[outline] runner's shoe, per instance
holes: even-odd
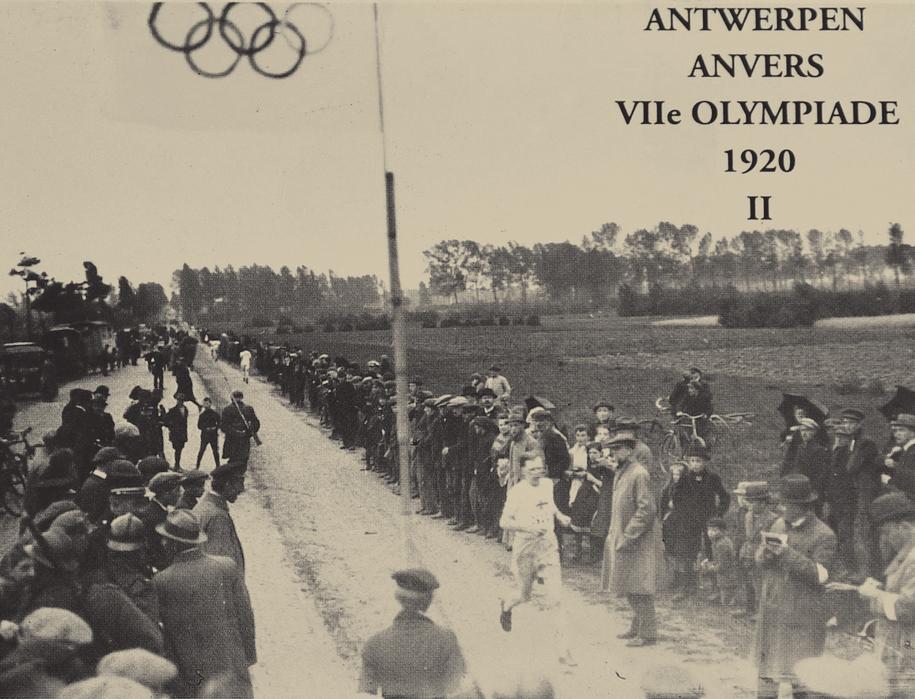
[[[503,605],[504,604],[500,603],[500,617],[499,619],[501,627],[505,632],[510,632],[512,628],[512,613],[511,609],[505,610]]]

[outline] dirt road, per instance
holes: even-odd
[[[206,358],[197,362],[197,371],[218,405],[224,403],[231,388],[241,387],[261,418],[263,446],[252,450],[249,491],[234,509],[239,532],[252,555],[278,532],[294,570],[294,586],[308,589],[307,608],[318,610],[352,683],[358,671],[358,650],[369,635],[387,624],[396,611],[390,574],[405,562],[404,517],[399,512],[399,500],[372,473],[362,471],[359,459],[330,442],[307,413],[293,410],[265,383],[255,378],[245,386],[235,368]],[[602,596],[594,574],[569,570],[564,601],[578,667],[565,670],[554,661],[551,640],[539,609],[517,610],[512,634],[504,634],[498,624],[498,600],[512,591],[507,551],[480,537],[455,532],[428,518],[410,517],[410,528],[424,564],[443,582],[430,616],[455,629],[475,678],[485,692],[509,680],[520,667],[535,667],[550,675],[563,697],[639,697],[641,676],[659,663],[685,663],[701,678],[709,696],[731,697],[749,695],[755,684],[753,668],[743,656],[748,652],[749,631],[736,638],[714,621],[715,611],[708,609],[674,613],[659,604],[660,643],[654,648],[630,649],[614,637],[629,624],[625,603]],[[260,644],[293,644],[285,612],[265,608],[255,600]],[[301,649],[297,665],[271,665],[267,673],[278,686],[284,681],[275,673],[309,677],[319,661]],[[288,567],[262,569],[258,564],[248,574],[254,595],[255,579],[265,577],[287,587]],[[290,598],[290,604],[302,605],[303,600]]]
[[[388,624],[397,610],[390,573],[405,563],[404,517],[399,512],[399,500],[371,473],[362,471],[359,459],[330,441],[307,413],[291,410],[269,385],[257,379],[244,386],[236,369],[205,357],[197,360],[197,398],[210,394],[218,407],[226,403],[231,389],[242,388],[261,419],[264,446],[252,450],[248,489],[231,509],[249,561],[246,577],[256,617],[259,662],[252,670],[257,697],[346,697],[355,694],[360,648],[369,635]],[[578,668],[566,669],[556,664],[549,628],[538,608],[516,610],[513,633],[504,634],[497,623],[499,599],[511,593],[508,553],[500,546],[476,536],[455,532],[429,518],[409,517],[409,525],[423,562],[443,583],[430,615],[456,631],[475,679],[486,693],[513,680],[526,667],[551,677],[562,697],[639,697],[642,674],[663,663],[684,663],[701,678],[709,697],[749,696],[754,685],[753,669],[744,657],[749,650],[749,630],[735,635],[733,624],[721,624],[706,607],[673,611],[659,602],[660,643],[654,648],[630,649],[614,637],[629,623],[626,605],[601,594],[596,576],[591,571],[572,568],[564,570],[566,609]],[[110,376],[86,378],[66,386],[92,388],[104,381],[112,390],[110,413],[118,419],[127,405],[126,395],[134,384],[152,383],[144,367],[129,367]],[[62,403],[25,403],[20,409],[16,427],[33,426],[37,435],[58,425]],[[182,462],[191,468],[199,445],[192,406],[190,439]],[[174,390],[172,376],[166,375],[166,397]],[[213,468],[212,455],[204,456],[203,469]],[[173,458],[166,440],[166,457]]]
[[[269,515],[269,498],[257,488],[253,488],[231,507],[246,554],[246,579],[256,616],[258,663],[251,671],[257,697],[348,697],[354,693],[355,681],[351,669],[338,656],[335,644],[298,574]],[[36,441],[45,431],[59,427],[61,409],[70,388],[81,387],[91,390],[102,382],[111,388],[110,412],[118,421],[128,405],[127,395],[133,385],[151,386],[151,377],[144,367],[126,367],[105,378],[97,375],[69,383],[62,392],[60,401],[51,403],[37,402],[21,404],[16,420],[17,430],[32,425]],[[199,445],[195,408],[190,404],[189,440],[182,458],[183,468],[192,468]],[[7,532],[4,543],[8,545],[14,535],[15,521],[4,517],[2,531]],[[166,374],[166,397],[174,392],[174,379]],[[207,454],[201,467],[208,471],[213,468],[212,454]],[[166,457],[172,462],[173,454],[166,437]],[[302,688],[321,688],[316,694]],[[199,399],[206,392],[198,388],[196,392]]]

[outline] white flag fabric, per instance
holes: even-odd
[[[108,107],[112,118],[184,130],[232,129],[337,131],[377,129],[373,20],[370,6],[305,3],[106,3],[101,10],[111,88]]]

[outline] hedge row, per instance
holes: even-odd
[[[668,315],[679,316],[715,314],[724,300],[739,294],[734,286],[705,288],[698,285],[675,289],[669,289],[656,284],[651,287],[647,295],[637,293],[629,284],[622,284],[618,291],[618,316],[647,316]]]

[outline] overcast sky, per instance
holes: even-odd
[[[915,6],[868,4],[865,32],[791,34],[645,33],[649,4],[467,3],[382,4],[382,56],[389,168],[395,172],[404,285],[414,287],[424,275],[423,249],[443,238],[470,238],[486,242],[574,240],[613,220],[627,232],[665,220],[694,224],[718,237],[748,228],[745,196],[771,194],[774,227],[864,230],[868,242],[883,242],[890,221],[899,221],[915,239],[915,86]],[[245,60],[224,80],[207,80],[194,74],[181,56],[154,43],[147,26],[149,3],[3,3],[0,7],[0,82],[5,90],[0,116],[0,257],[9,266],[21,249],[41,257],[48,272],[67,280],[82,276],[81,260],[92,259],[106,278],[167,282],[179,265],[304,264],[319,271],[387,276],[381,139],[379,134],[372,8],[367,4],[330,4],[334,33],[326,49],[312,56],[286,81],[257,77]],[[614,99],[663,99],[685,111],[698,99],[894,99],[903,124],[893,127],[625,127]],[[699,80],[686,77],[698,52],[823,52],[825,75],[819,79]],[[725,175],[723,150],[750,147],[794,148],[798,165],[791,175]],[[305,5],[290,15],[314,48],[324,42],[330,25],[324,13]],[[177,42],[204,13],[192,4],[162,12],[162,32]],[[214,68],[227,52],[216,30],[199,61]],[[241,8],[233,15],[244,33],[262,22],[259,9]],[[277,66],[293,54],[279,37],[264,62]],[[0,290],[14,288],[5,275]]]

